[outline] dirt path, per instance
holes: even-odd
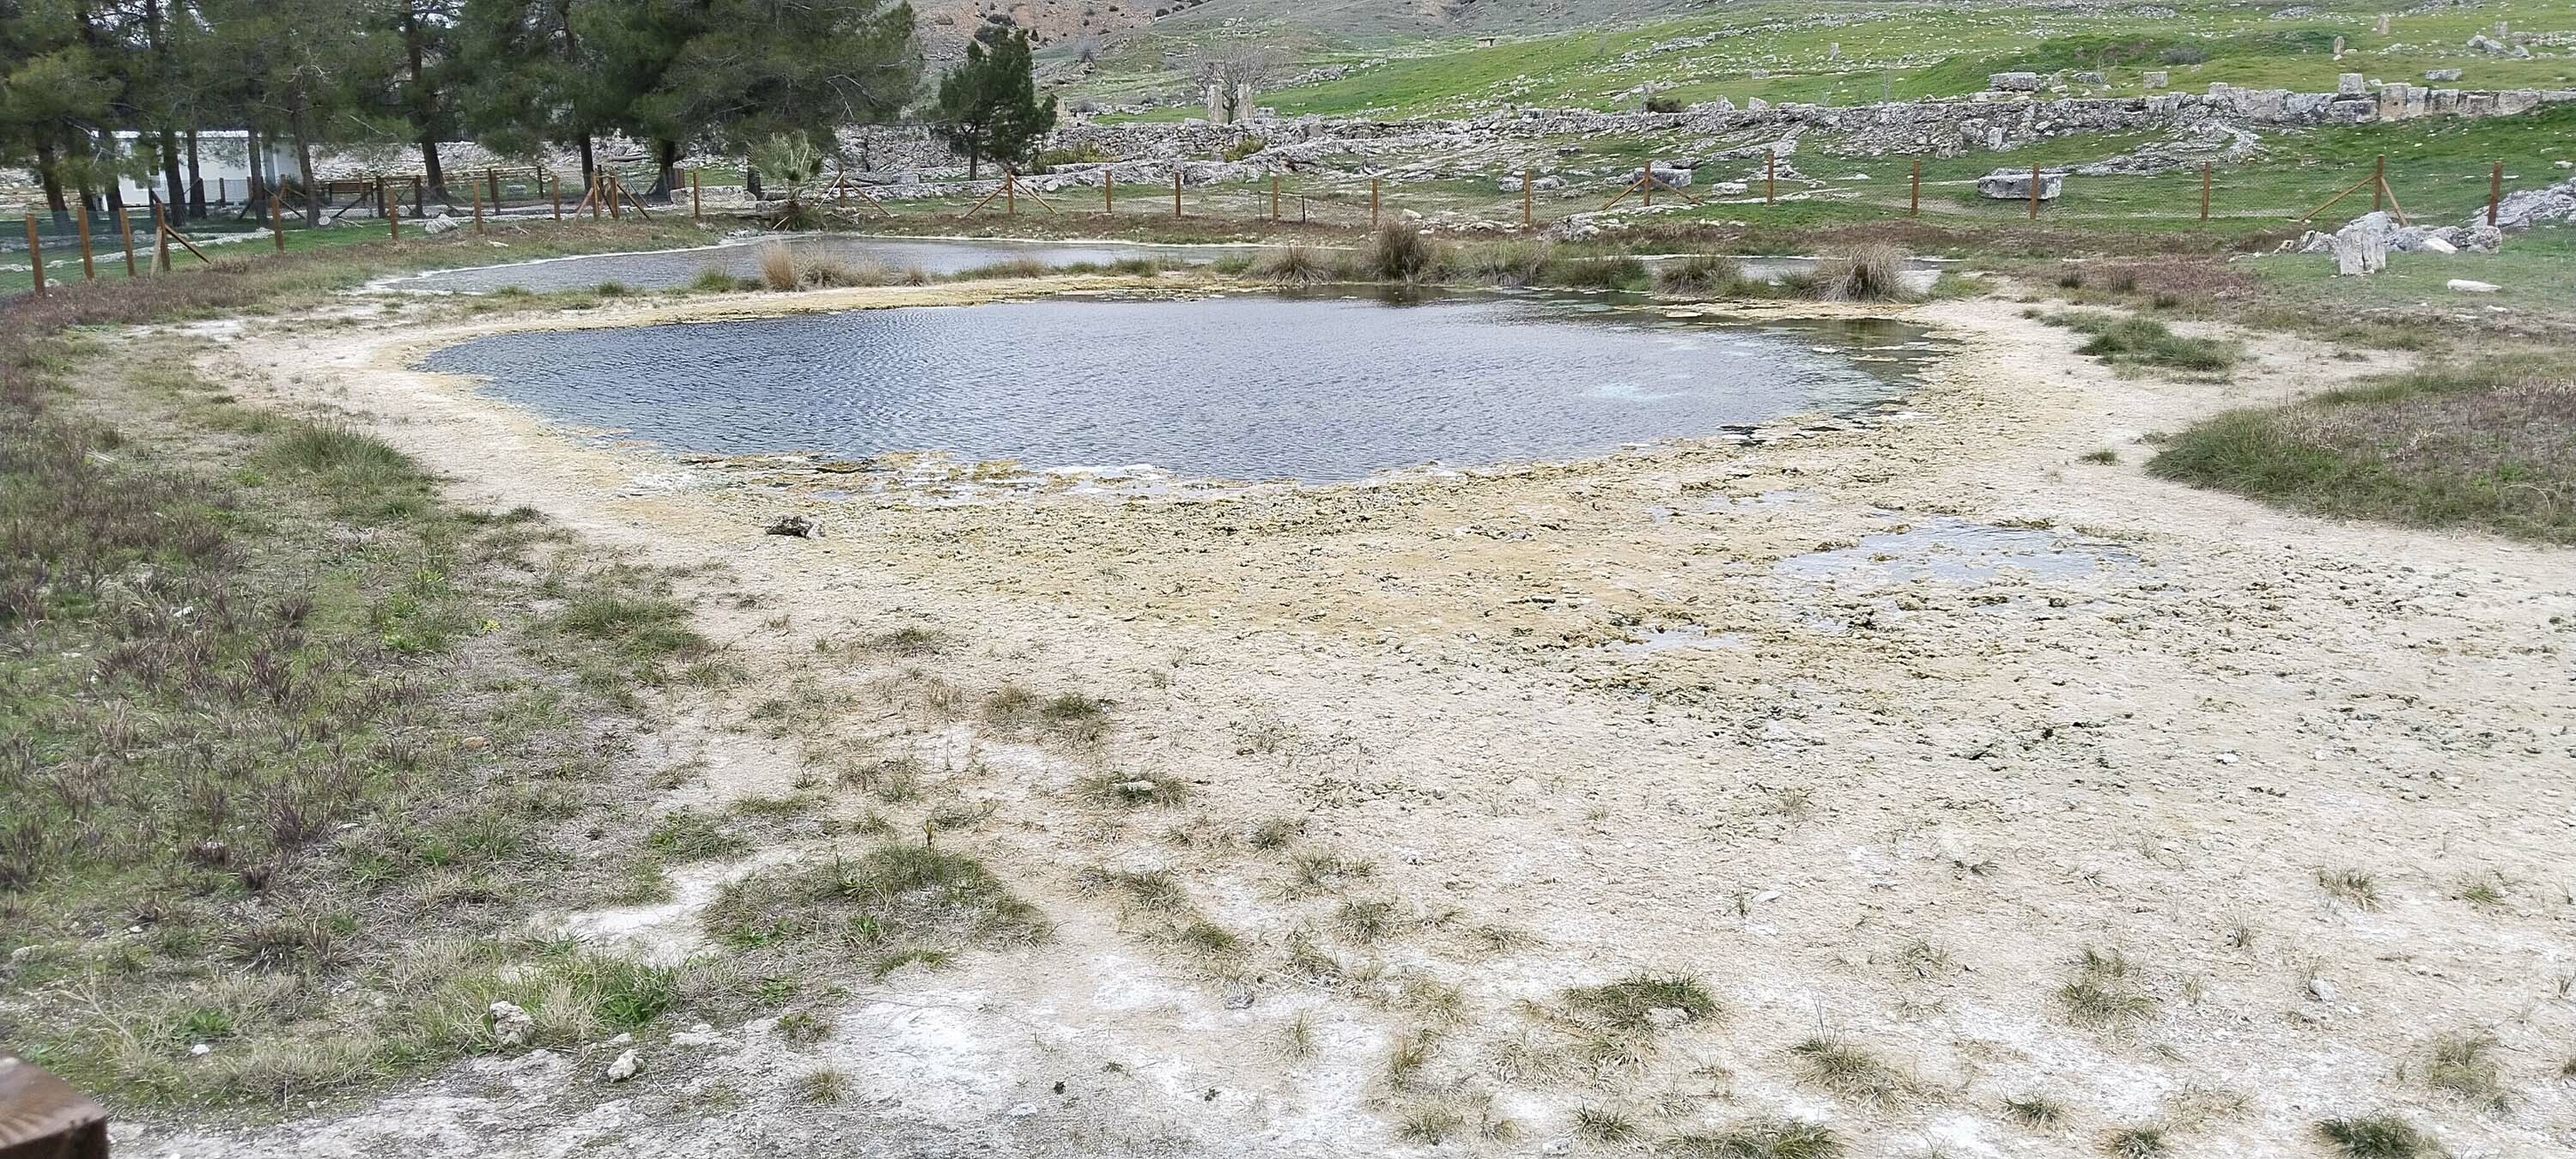
[[[150,1129],[147,1154],[668,1153],[1338,1155],[1409,1148],[1400,1127],[1464,1153],[1615,1152],[1618,1119],[1648,1139],[1783,1118],[1827,1123],[1856,1154],[2060,1155],[2150,1122],[2188,1154],[2310,1154],[2317,1119],[2391,1111],[2466,1154],[2534,1154],[2576,1147],[2571,941],[2576,835],[2576,552],[2304,518],[2150,479],[2140,439],[2234,403],[2316,389],[2371,367],[2268,335],[2232,385],[2118,378],[2000,301],[1912,310],[1961,345],[1902,413],[1778,426],[1753,444],[1665,448],[1487,478],[1403,481],[1181,502],[1046,493],[934,506],[801,467],[750,471],[568,437],[453,380],[402,368],[418,351],[491,327],[256,325],[209,359],[248,398],[341,409],[447,474],[465,500],[535,506],[584,534],[672,566],[720,565],[756,606],[701,609],[751,673],[742,703],[824,684],[862,706],[821,726],[924,757],[926,800],[990,807],[961,840],[1059,925],[1054,942],[848,985],[832,1036],[793,1046],[754,1023],[644,1042],[645,1076],[608,1087],[595,1057],[488,1058],[414,1090],[256,1131]],[[1008,683],[1111,700],[1111,733],[1095,746],[1020,743],[923,710],[927,680],[979,693]],[[1091,867],[1173,871],[1200,912],[1250,944],[1229,966],[1175,953],[1078,876]],[[1646,970],[1699,976],[1723,1014],[1611,1039],[1569,1017],[1560,992]],[[673,803],[785,795],[806,776],[795,746],[705,718],[674,730],[716,757]],[[2489,1112],[2426,1082],[2434,1038],[2491,1033],[2508,1108]],[[666,956],[694,947],[694,915],[683,904],[644,914],[572,916],[575,928]],[[1185,805],[1121,810],[1075,787],[1095,772],[1179,778]],[[856,658],[815,648],[915,625],[953,642],[929,661]],[[1371,868],[1341,887],[1291,897],[1298,852],[1333,851]],[[2083,1026],[2063,986],[2086,981],[2125,998],[2108,1029]],[[794,1102],[792,1083],[818,1067],[846,1072],[852,1090],[835,1106]],[[813,307],[934,300],[938,289],[815,294]],[[2002,1100],[2033,1094],[2064,1105],[2054,1126],[2012,1123]],[[1271,817],[1303,825],[1288,854],[1239,840]],[[760,534],[790,510],[824,521],[820,541]],[[1391,929],[1358,933],[1345,903],[1382,901]],[[626,307],[579,324],[707,311],[702,305]],[[2128,972],[2078,974],[2086,949],[2124,954]],[[2369,905],[2319,884],[2348,870],[2369,879]],[[2475,880],[2498,882],[2502,901],[2460,900]],[[1312,1053],[1281,1045],[1303,1014]]]

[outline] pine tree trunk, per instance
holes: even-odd
[[[318,228],[322,221],[322,206],[314,178],[312,155],[309,104],[300,90],[291,101],[291,133],[293,137],[305,205],[305,213],[308,227]]]
[[[174,228],[186,222],[185,189],[181,174],[177,134],[173,130],[165,128],[158,133],[165,190],[164,197],[165,211]]]
[[[448,199],[439,147],[434,135],[425,135],[419,143],[422,155],[424,176],[428,198],[444,202]]]
[[[268,223],[268,192],[264,161],[259,135],[256,129],[246,129],[244,135],[247,173],[250,189],[246,199],[250,218],[262,224]]]
[[[681,153],[677,141],[655,140],[654,147],[657,164],[657,178],[653,187],[646,196],[663,201],[670,200],[677,183],[676,165]]]
[[[198,133],[193,127],[185,132],[186,167],[189,211],[191,216],[202,219],[206,216],[206,201],[201,172]]]
[[[594,184],[596,179],[594,149],[592,137],[586,132],[579,137],[578,147],[580,166],[586,188]]]
[[[50,142],[42,142],[37,145],[38,171],[48,208],[58,224],[67,220],[68,212],[59,171],[56,151]]]

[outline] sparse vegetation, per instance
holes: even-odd
[[[2074,1024],[2092,1029],[2113,1030],[2150,1019],[2158,1011],[2158,1001],[2145,987],[2141,970],[2117,950],[2086,949],[2080,955],[2071,978],[2059,987],[2055,995],[2062,1012]]]
[[[2367,518],[2408,525],[2467,527],[2551,543],[2576,543],[2576,461],[2569,429],[2576,415],[2576,374],[2558,357],[2498,357],[2469,362],[2436,359],[2420,369],[2365,378],[2348,387],[2278,407],[2236,410],[2217,415],[2172,438],[2148,467],[2157,475],[2333,516]]]
[[[1655,281],[1658,289],[1665,294],[1695,296],[1726,296],[1741,292],[1746,284],[1741,265],[1733,258],[1720,255],[1691,255],[1664,264],[1655,271]]]
[[[2150,1124],[2117,1129],[2104,1138],[2103,1151],[2114,1159],[2159,1159],[2169,1153],[2165,1130],[2161,1126]]]
[[[1675,1023],[1713,1020],[1721,1014],[1717,1001],[1697,979],[1680,975],[1640,974],[1600,985],[1567,989],[1562,997],[1575,1015],[1604,1028],[1629,1033],[1649,1032],[1658,1028],[1658,1017]],[[1674,1012],[1659,1017],[1657,1011]]]
[[[1891,1106],[1905,1101],[1912,1096],[1913,1082],[1874,1055],[1844,1039],[1818,1034],[1802,1041],[1791,1048],[1800,1081],[1842,1098],[1879,1107]]]
[[[2362,910],[2376,910],[2380,903],[2380,894],[2375,877],[2364,870],[2347,868],[2338,870],[2320,870],[2317,877],[2320,887],[2333,899]]]
[[[2424,1077],[2428,1086],[2458,1097],[2482,1109],[2501,1113],[2511,1105],[2511,1096],[2503,1081],[2502,1065],[2494,1055],[2499,1043],[2493,1035],[2482,1031],[2442,1034],[2432,1041]]]
[[[1634,1120],[1625,1112],[1615,1108],[1600,1106],[1584,1106],[1577,1109],[1574,1116],[1575,1132],[1581,1137],[1604,1143],[1622,1143],[1637,1139],[1639,1132]]]
[[[2317,1133],[2350,1159],[2437,1159],[2445,1153],[2435,1140],[2396,1115],[2380,1114],[2353,1118],[2328,1119],[2317,1123]]]
[[[1782,1119],[1758,1119],[1718,1130],[1685,1133],[1666,1140],[1661,1150],[1693,1159],[1840,1159],[1848,1152],[1836,1134],[1824,1124]]]
[[[2044,1095],[2027,1094],[2005,1098],[2003,1105],[2006,1115],[2016,1123],[2031,1129],[2042,1130],[2054,1127],[2064,1120],[2066,1112],[2062,1104]]]
[[[2243,357],[2240,344],[2224,340],[2191,338],[2175,334],[2166,323],[2152,318],[2124,317],[2099,311],[2075,310],[2045,314],[2042,320],[2087,335],[2089,340],[2077,348],[2077,353],[2097,357],[2110,364],[2146,366],[2214,375],[2230,369]]]
[[[1371,234],[1363,252],[1361,265],[1370,274],[1389,281],[1416,282],[1435,280],[1445,265],[1445,245],[1426,236],[1416,227],[1399,222],[1384,225]]]
[[[1819,261],[1813,277],[1812,293],[1821,300],[1862,302],[1898,300],[1908,295],[1903,278],[1910,257],[1902,250],[1887,244],[1870,244],[1854,248],[1849,253]]]
[[[1052,927],[1034,907],[1014,895],[988,870],[966,854],[914,845],[881,845],[859,856],[766,871],[726,885],[701,919],[719,943],[741,950],[828,942],[846,949],[880,951],[924,950],[945,955],[970,946],[1019,946],[1047,939]]]

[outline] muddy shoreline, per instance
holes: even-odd
[[[2576,1022],[2550,980],[2564,971],[2571,785],[2576,554],[2487,538],[2323,522],[2149,478],[2145,438],[2230,406],[2301,395],[2389,364],[2269,336],[2233,383],[2118,377],[2004,301],[1942,302],[1902,311],[1952,344],[1899,416],[1747,444],[1706,441],[1480,475],[1252,491],[1196,503],[1034,492],[1008,502],[934,505],[707,472],[654,451],[575,438],[456,380],[407,369],[424,350],[480,333],[993,299],[1033,288],[1001,283],[613,307],[572,317],[455,323],[253,324],[206,355],[205,370],[248,401],[344,414],[451,477],[460,500],[537,507],[580,533],[670,566],[720,567],[758,606],[699,608],[750,674],[741,704],[805,678],[875,695],[843,728],[924,757],[936,794],[991,806],[992,821],[961,838],[1058,923],[1057,941],[849,988],[835,1038],[794,1048],[747,1024],[645,1042],[647,1078],[611,1088],[588,1057],[485,1058],[424,1085],[257,1130],[153,1124],[146,1154],[246,1154],[392,1143],[413,1154],[836,1151],[858,1140],[908,1153],[1325,1155],[1397,1149],[1396,1123],[1435,1102],[1515,1123],[1510,1137],[1453,1137],[1456,1153],[1525,1154],[1573,1135],[1578,1108],[1615,1106],[1661,1133],[1780,1116],[1829,1122],[1856,1153],[2067,1154],[2113,1126],[2168,1122],[2191,1150],[2294,1154],[2318,1117],[2396,1107],[2464,1151],[2566,1147],[2571,1096],[2553,1076]],[[904,665],[817,662],[816,644],[910,625],[961,641],[930,664],[954,686],[1074,688],[1111,702],[1113,728],[1096,750],[1067,753],[924,718],[890,692]],[[1639,970],[1697,973],[1727,1012],[1615,1067],[1577,1063],[1530,1004]],[[2118,548],[2095,563],[2035,570],[2004,560],[1983,578],[1800,574],[1782,563],[1945,517]],[[1279,861],[1201,837],[1294,816],[1306,843],[1372,862],[1364,892],[1423,920],[1383,942],[1337,940],[1331,899],[1283,896]],[[1254,946],[1241,970],[1213,972],[1142,939],[1079,876],[1098,865],[1173,871],[1208,913]],[[698,705],[676,713],[661,743],[707,760],[666,802],[711,805],[790,790],[798,754]],[[2407,1077],[2433,1030],[2496,1033],[2522,1103],[2487,1114]],[[2140,963],[2154,1015],[2113,1033],[2070,1024],[2051,999],[2084,949],[2113,947]],[[1902,1099],[1855,1104],[1807,1081],[1792,1047],[1821,1031],[1865,1046],[1908,1078]],[[1359,980],[1455,986],[1461,1012],[1420,1074],[1391,1080],[1386,1057],[1425,1017]],[[1102,768],[1169,774],[1193,786],[1185,807],[1104,813],[1073,786]],[[686,911],[606,924],[639,952],[694,946]],[[1320,985],[1276,964],[1301,929],[1325,939],[1350,976]],[[844,1106],[799,1106],[785,1091],[805,1066],[829,1063],[855,1082]],[[2321,869],[2368,868],[2389,900],[2361,911],[2320,893]],[[2007,1125],[1998,1100],[2034,1090],[2077,1110],[2049,1131]],[[2452,901],[2453,883],[2480,872],[2527,884],[2501,909]],[[1275,1032],[1302,1013],[1322,1044],[1308,1059],[1283,1056]],[[1726,647],[1618,648],[1676,628],[1726,638]],[[820,541],[760,534],[788,511],[824,520]],[[720,1084],[740,1099],[709,1112],[682,1095]],[[1530,935],[1498,948],[1461,932],[1486,925]],[[839,837],[770,856],[830,856]]]

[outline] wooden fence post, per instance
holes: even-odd
[[[154,268],[156,273],[169,273],[172,269],[168,252],[169,229],[162,204],[156,196],[152,202],[155,248]]]
[[[1534,170],[1525,166],[1523,176],[1524,228],[1534,226],[1534,196],[1532,184],[1534,177]]]
[[[1380,207],[1379,178],[1372,175],[1370,191],[1370,204],[1371,208],[1370,223],[1373,229],[1379,225]]]
[[[2486,214],[2486,224],[2491,227],[2497,226],[2503,165],[2499,160],[2491,167],[2490,198]]]
[[[82,262],[84,281],[94,280],[95,276],[88,205],[85,199],[80,206],[77,222],[78,226],[78,239]]]
[[[1182,201],[1183,176],[1181,170],[1176,166],[1173,176],[1173,192],[1172,196],[1174,217],[1178,219],[1183,216]]]
[[[120,206],[118,210],[118,222],[123,244],[126,271],[130,281],[137,277],[137,268],[133,240],[131,235],[130,212],[128,208]]]
[[[275,252],[282,255],[285,251],[285,238],[282,220],[282,199],[272,195],[267,199],[271,214],[271,222]],[[129,241],[129,268],[131,263],[130,258],[130,238]]]
[[[227,181],[225,177],[219,176],[217,204],[229,204]]]
[[[25,230],[30,252],[30,262],[33,281],[33,293],[40,295],[45,291],[45,278],[35,210],[30,209],[25,212]]]
[[[607,188],[608,176],[603,173],[594,173],[589,183],[590,187],[586,199],[589,203],[592,217],[595,223],[602,216],[603,208],[600,202],[604,199]]]
[[[1273,224],[1281,221],[1280,204],[1280,194],[1281,178],[1275,173],[1271,178],[1270,203],[1270,219]]]
[[[1006,209],[1006,216],[1016,216],[1016,175],[1014,170],[1006,165],[1004,186]]]
[[[1765,205],[1776,205],[1776,150],[1766,151],[1766,179]]]
[[[700,172],[694,166],[690,172],[690,184],[692,203],[692,220],[703,220],[702,205],[702,185]]]
[[[1114,171],[1103,169],[1104,183],[1104,214],[1114,215]]]
[[[425,185],[423,179],[415,175],[411,180],[414,205],[414,215],[416,219],[426,219],[425,198]]]
[[[562,218],[560,178],[548,173],[541,176],[541,182],[549,189],[552,214],[552,219],[559,222]]]
[[[1915,158],[1912,163],[1912,170],[1910,180],[1909,207],[1909,217],[1919,218],[1921,167],[1920,158]]]
[[[496,213],[502,206],[502,200],[499,181],[496,169],[487,168],[486,181],[489,191],[490,201]]]
[[[484,232],[483,211],[483,189],[478,186],[474,191],[472,201],[472,222],[475,233],[480,234]]]
[[[389,236],[394,241],[400,241],[399,215],[394,208],[395,203],[391,201],[387,179],[380,176],[376,183],[376,190],[379,200],[379,208],[384,214],[388,224]]]
[[[2029,220],[2036,220],[2040,199],[2040,184],[2041,176],[2039,163],[2034,162],[2031,168],[2030,177],[2028,209]]]
[[[2377,156],[2374,171],[2374,211],[2384,209],[2387,190],[2384,174],[2385,166],[2385,154]]]
[[[606,195],[608,199],[611,220],[622,220],[623,198],[622,182],[616,174],[612,173],[605,178]]]

